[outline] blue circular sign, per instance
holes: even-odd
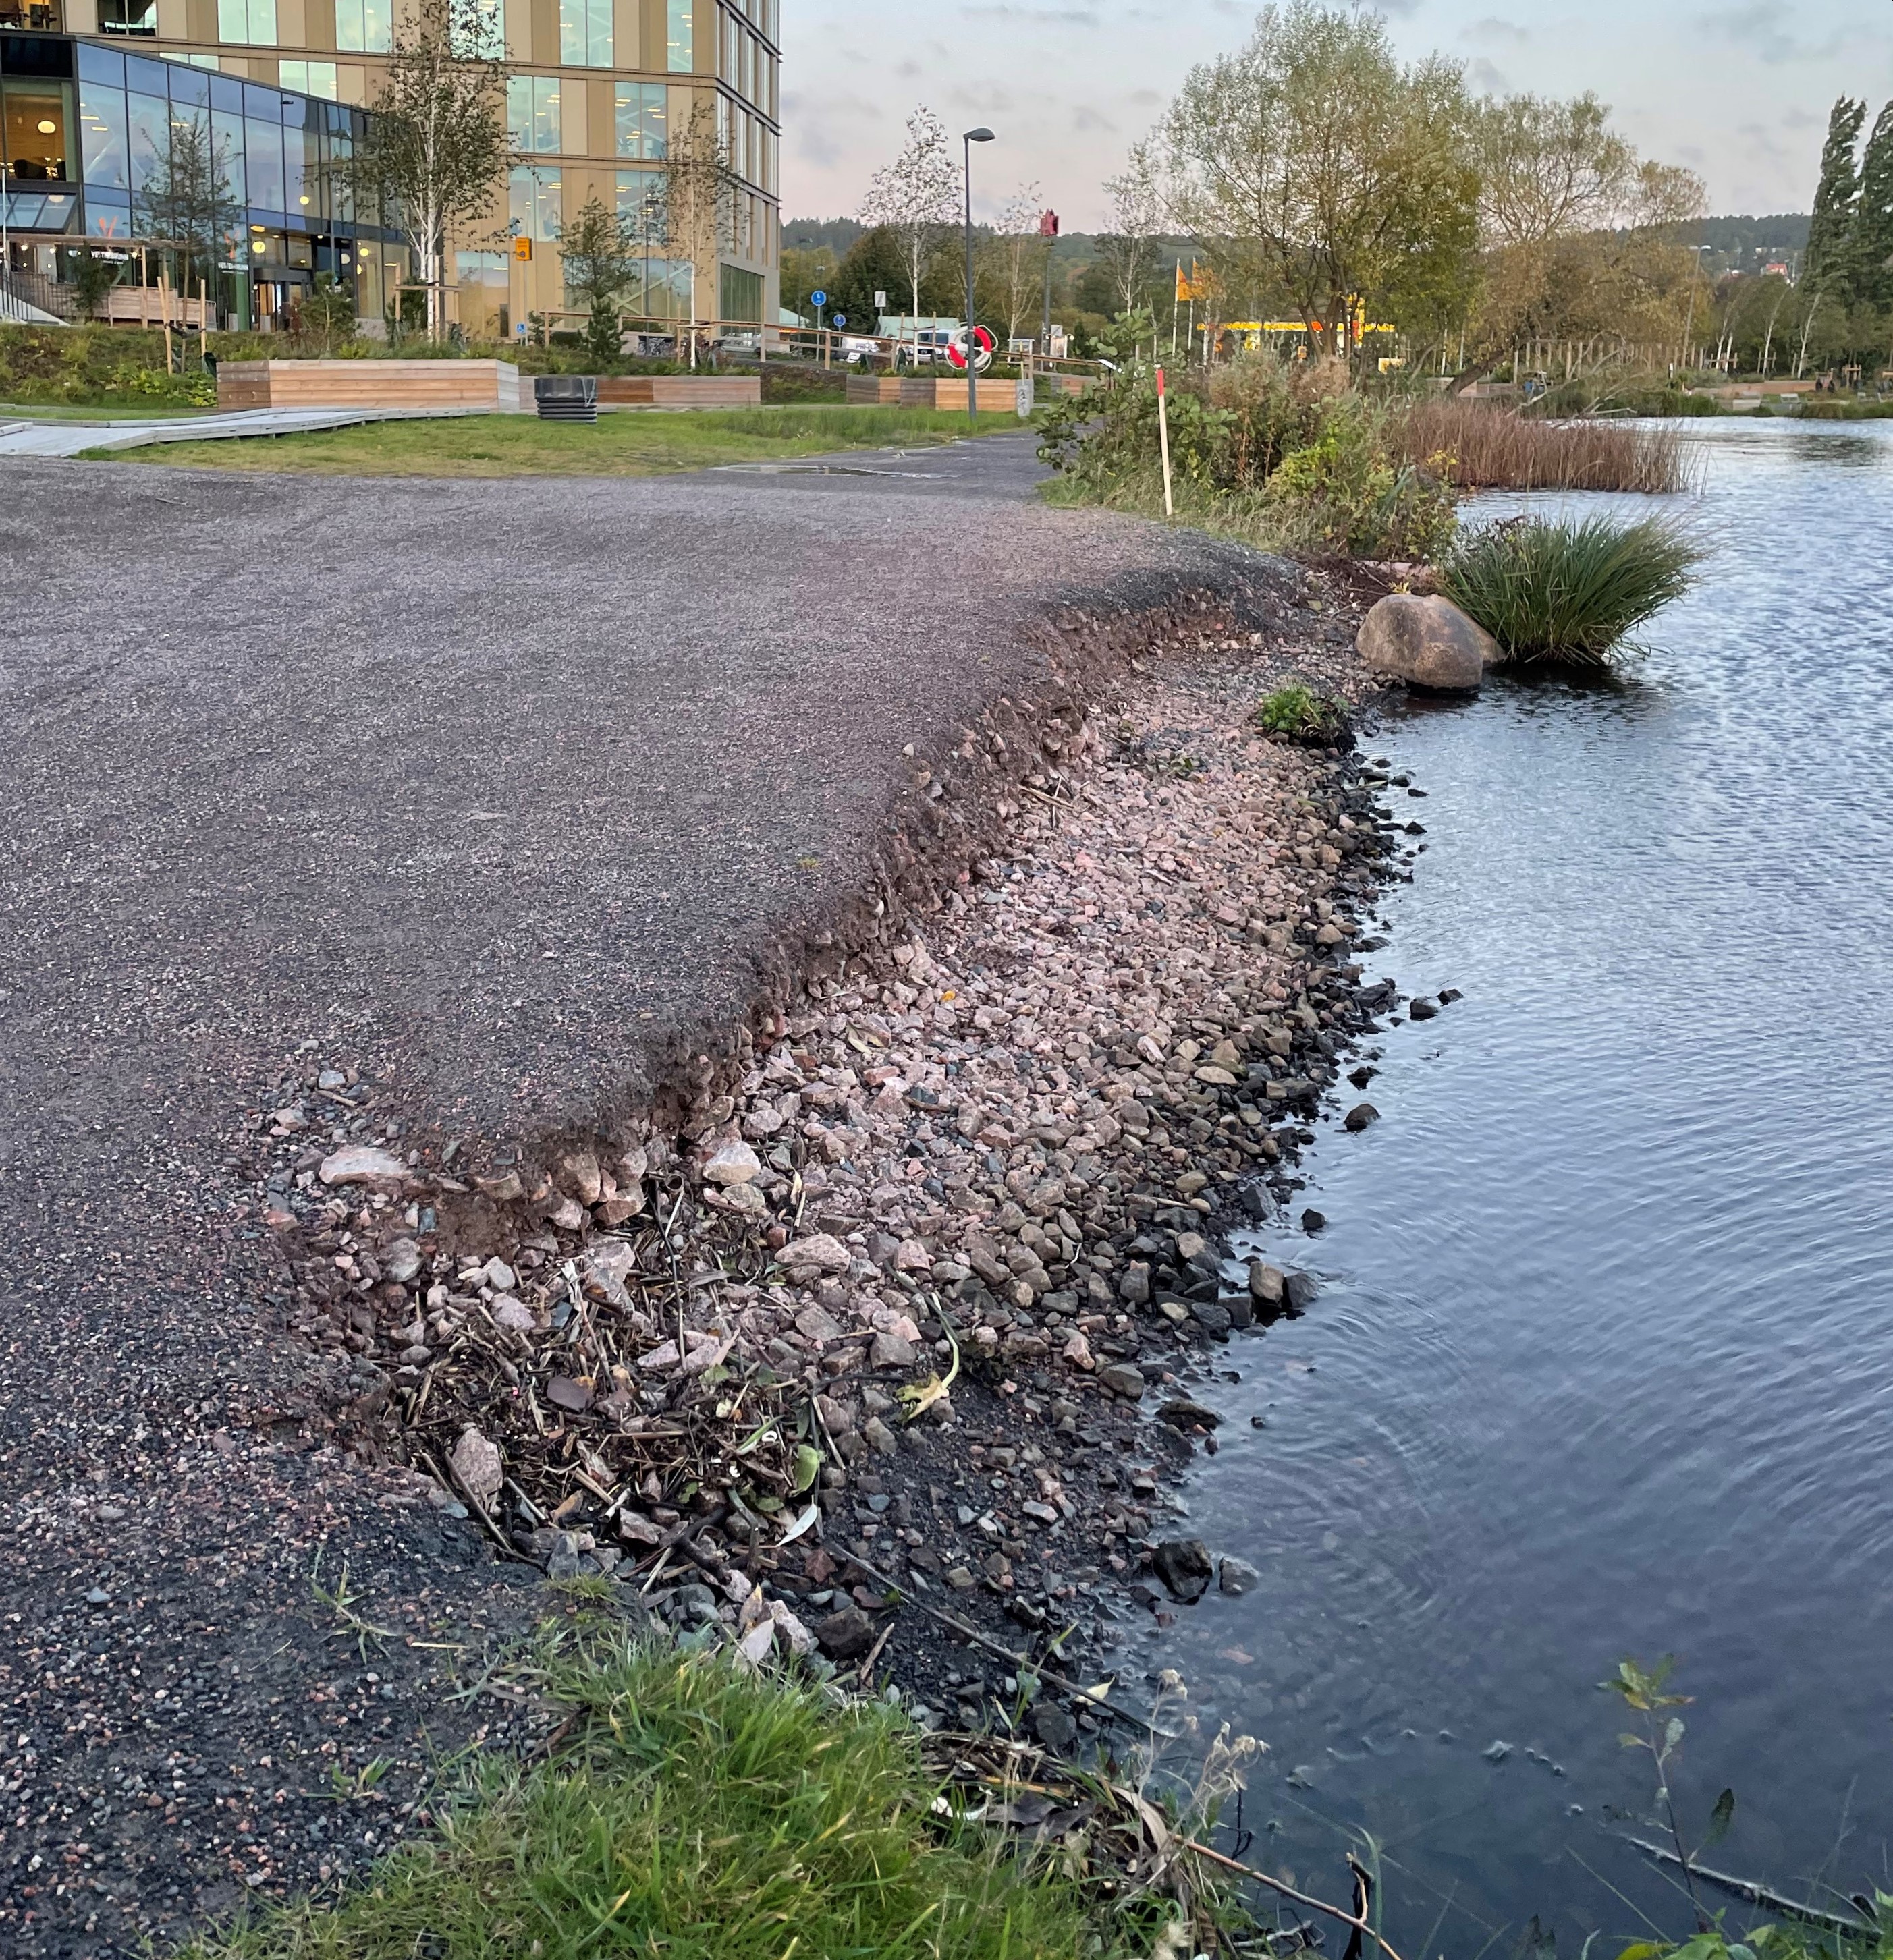
[[[825,304],[828,296],[824,290],[817,289],[811,294],[811,303],[818,307]]]
[[[838,312],[833,315],[833,324],[837,327],[844,327],[846,323],[846,316],[843,313]]]

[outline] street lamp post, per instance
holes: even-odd
[[[974,251],[970,196],[970,147],[974,142],[986,143],[995,140],[995,132],[982,126],[965,132],[963,138],[964,167],[964,214],[966,338],[965,342],[970,425],[977,428],[977,381],[976,373]]]

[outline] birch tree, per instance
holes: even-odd
[[[666,256],[687,264],[690,288],[690,361],[693,370],[696,365],[699,310],[696,296],[698,276],[706,269],[715,270],[725,244],[733,245],[736,202],[741,182],[733,167],[718,119],[715,99],[707,94],[695,97],[690,115],[680,128],[673,126],[666,148],[662,202],[657,214]]]
[[[1039,311],[1043,275],[1053,240],[1040,235],[1039,228],[1043,208],[1039,184],[1034,183],[1021,186],[1005,205],[984,252],[990,269],[990,287],[996,291],[1005,321],[1008,342],[1023,336],[1025,328]]]
[[[1149,304],[1149,287],[1157,266],[1157,246],[1168,229],[1168,213],[1155,160],[1149,145],[1139,143],[1131,149],[1125,170],[1104,184],[1111,200],[1111,228],[1099,240],[1099,254],[1106,266],[1120,315]]]
[[[495,204],[511,157],[505,104],[505,66],[491,0],[419,0],[398,25],[380,91],[371,103],[367,130],[343,171],[352,186],[377,201],[408,245],[419,282],[425,291],[428,336],[443,339],[446,322],[446,256],[454,234],[492,221]]]
[[[923,105],[908,119],[905,145],[894,161],[874,175],[859,218],[869,228],[884,228],[897,239],[912,298],[910,319],[918,320],[921,282],[929,262],[959,213],[960,174],[951,157],[945,128],[938,116]],[[913,329],[917,348],[918,325]]]

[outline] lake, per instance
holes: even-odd
[[[1674,1884],[1621,1841],[1650,1807],[1649,1769],[1617,1745],[1625,1711],[1595,1686],[1624,1656],[1675,1654],[1688,1729],[1674,1785],[1692,1830],[1731,1785],[1737,1818],[1710,1862],[1801,1894],[1882,1880],[1893,1828],[1893,424],[1697,423],[1701,494],[1672,501],[1714,546],[1700,588],[1646,629],[1652,644],[1617,689],[1495,680],[1475,703],[1407,707],[1363,738],[1426,794],[1388,793],[1397,816],[1426,826],[1410,883],[1391,888],[1367,970],[1415,993],[1464,990],[1436,1020],[1389,1028],[1370,1093],[1383,1119],[1359,1136],[1324,1122],[1292,1211],[1258,1234],[1261,1251],[1322,1276],[1308,1315],[1229,1345],[1221,1454],[1189,1466],[1187,1529],[1261,1570],[1246,1598],[1210,1598],[1127,1649],[1134,1671],[1176,1665],[1206,1716],[1256,1732],[1271,1746],[1244,1806],[1254,1856],[1341,1900],[1350,1833],[1369,1831],[1384,1847],[1388,1935],[1407,1955],[1514,1950],[1536,1914],[1566,1951],[1691,1926]],[[1330,1222],[1312,1238],[1295,1222],[1311,1203]]]

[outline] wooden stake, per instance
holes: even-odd
[[[1156,387],[1159,421],[1160,446],[1163,476],[1165,516],[1168,520],[1174,517],[1171,462],[1168,432],[1165,379],[1163,368],[1160,366],[1155,368]]]

